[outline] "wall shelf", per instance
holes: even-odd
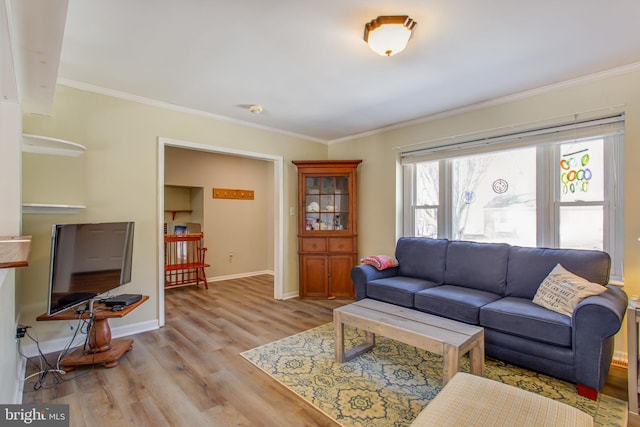
[[[22,213],[30,214],[72,214],[77,213],[86,208],[82,205],[47,204],[28,203],[22,203]]]
[[[11,268],[28,266],[31,249],[31,236],[10,236],[8,237],[0,237],[0,268]]]
[[[23,134],[22,147],[22,151],[34,153],[77,157],[84,153],[85,147],[79,144],[64,140],[50,137],[30,134]]]

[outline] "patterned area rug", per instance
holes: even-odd
[[[333,323],[324,325],[242,353],[241,355],[320,410],[341,425],[347,427],[409,426],[419,413],[442,388],[442,357],[415,348],[380,336],[376,336],[376,346],[371,350],[343,364],[336,363],[334,359]],[[627,407],[626,402],[601,394],[596,402],[579,396],[573,384],[488,358],[485,364],[485,377],[540,394],[571,405],[593,416],[597,426],[625,426],[627,419]],[[353,328],[345,326],[345,348],[350,348],[364,340],[364,335]],[[461,362],[462,370],[468,372],[469,364],[466,356]]]

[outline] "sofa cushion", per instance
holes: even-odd
[[[568,317],[542,307],[525,298],[506,297],[481,307],[480,313],[480,326],[513,335],[561,346],[571,347],[572,341],[571,319]]]
[[[479,243],[459,241],[451,241],[447,248],[446,264],[444,284],[456,285],[480,290],[500,295],[504,295],[510,245],[498,243]]]
[[[611,261],[609,255],[603,251],[567,249],[537,248],[512,246],[510,250],[507,273],[507,281],[505,295],[509,296],[525,298],[532,300],[539,286],[552,269],[559,263],[568,270],[590,282],[606,285],[609,279]]]
[[[607,287],[593,283],[566,270],[561,264],[557,264],[556,266],[543,281],[533,299],[533,303],[567,316],[571,317],[575,308],[581,301],[587,297],[601,294],[606,291]]]
[[[438,284],[442,284],[444,279],[445,263],[447,246],[449,242],[445,239],[435,239],[419,237],[403,237],[398,240],[396,247],[396,252],[395,257],[398,261],[399,265],[398,275],[417,278],[427,280]]]
[[[408,277],[398,276],[374,280],[367,284],[367,297],[409,308],[414,308],[414,294],[419,291],[437,286],[435,283],[425,280]]]
[[[479,324],[479,313],[481,307],[500,298],[498,295],[480,290],[450,285],[444,285],[420,291],[415,295],[415,308],[425,312],[471,324]]]

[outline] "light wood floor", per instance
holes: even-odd
[[[241,357],[238,353],[331,321],[333,309],[352,301],[328,300],[273,300],[273,284],[271,275],[208,284],[209,290],[192,286],[166,290],[166,327],[136,335],[133,350],[123,356],[119,366],[112,369],[84,368],[65,374],[67,380],[56,385],[48,380],[44,389],[33,391],[33,379],[25,384],[24,403],[70,403],[70,426],[276,426],[280,427],[321,426],[338,425]],[[604,392],[627,401],[626,370],[613,367]],[[640,417],[630,415],[629,426],[640,427]],[[30,363],[28,374],[36,371]]]

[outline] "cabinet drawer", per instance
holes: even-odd
[[[301,245],[301,252],[326,252],[326,238],[303,238]]]
[[[354,250],[353,238],[346,237],[344,238],[329,238],[329,252],[350,252]]]

